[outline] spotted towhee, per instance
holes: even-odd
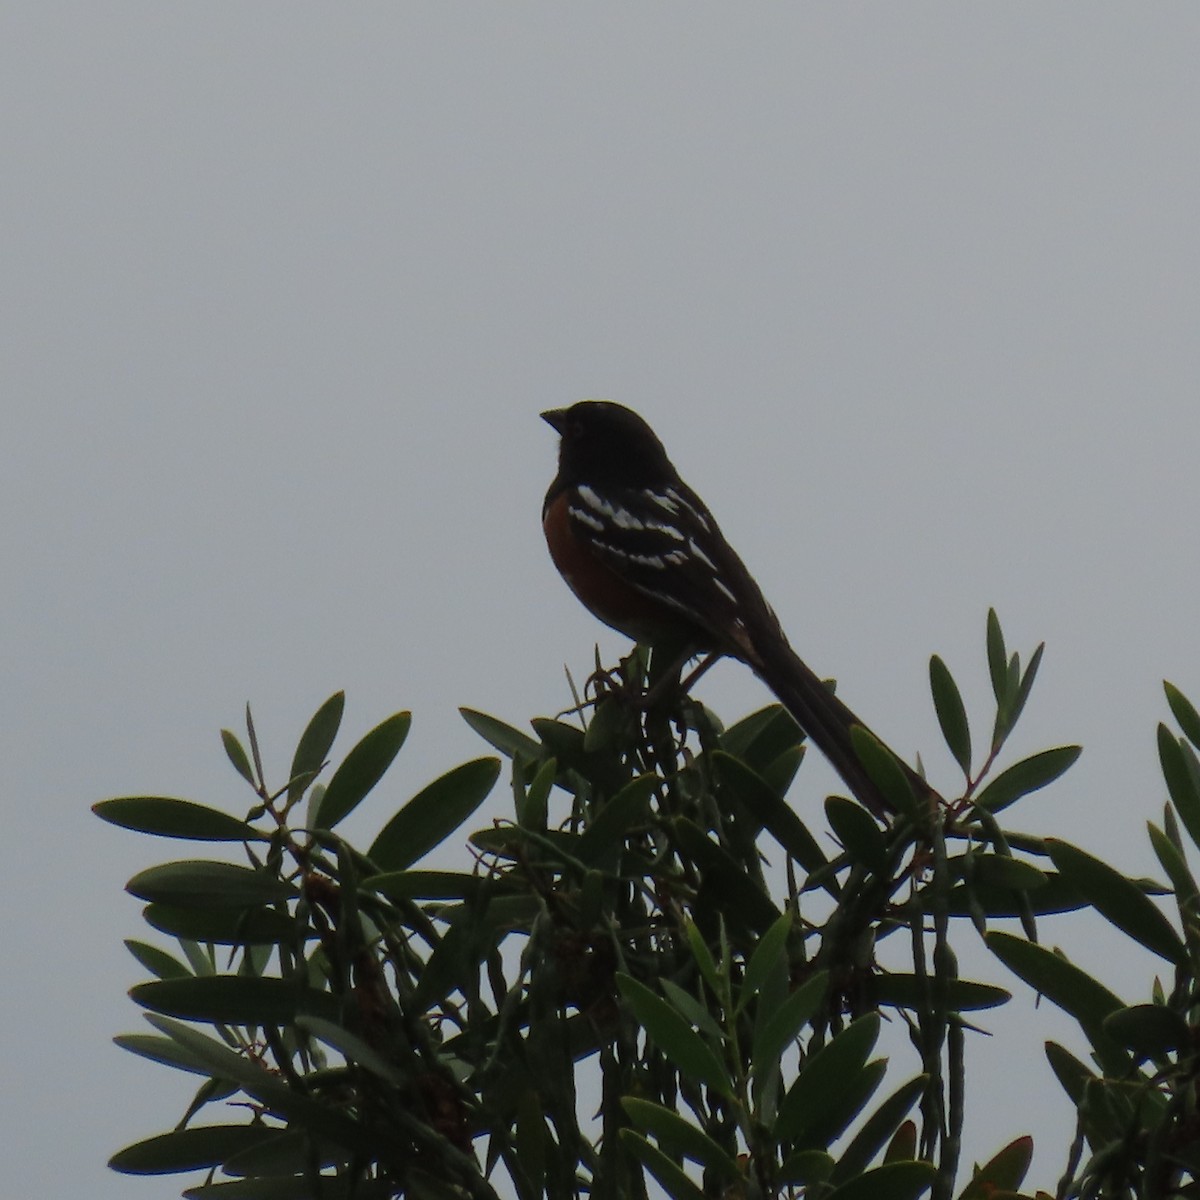
[[[561,436],[558,471],[543,504],[543,527],[553,562],[578,598],[600,620],[639,642],[737,658],[753,668],[832,764],[855,796],[879,816],[895,811],[859,760],[850,731],[863,723],[792,650],[776,616],[752,576],[724,537],[702,500],[682,480],[650,426],[633,411],[609,401],[584,401],[540,414]],[[930,796],[932,790],[916,773],[902,766],[917,797]]]

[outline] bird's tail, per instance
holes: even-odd
[[[826,757],[854,796],[877,816],[883,818],[896,813],[896,806],[888,800],[862,764],[854,745],[851,732],[854,727],[870,730],[795,653],[783,638],[752,667],[793,717],[809,739]],[[933,788],[893,753],[919,800],[933,795]]]

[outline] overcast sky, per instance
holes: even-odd
[[[310,712],[338,687],[349,695],[340,749],[393,710],[415,710],[409,747],[351,830],[366,839],[417,786],[484,749],[455,714],[466,703],[518,723],[567,705],[563,663],[586,672],[596,638],[610,660],[625,646],[578,607],[547,563],[537,513],[553,468],[554,436],[535,414],[584,396],[613,396],[646,414],[762,583],[798,649],[900,751],[921,752],[936,783],[955,784],[928,699],[926,660],[939,651],[959,676],[983,737],[988,718],[983,618],[995,604],[1015,648],[1049,647],[1014,754],[1079,740],[1086,754],[1064,782],[1013,815],[1016,825],[1073,839],[1129,871],[1155,872],[1143,828],[1164,800],[1153,743],[1164,675],[1200,700],[1195,529],[1200,363],[1200,10],[1193,4],[488,5],[128,4],[37,1],[0,15],[0,457],[5,760],[3,1114],[11,1195],[145,1197],[177,1195],[173,1180],[126,1180],[105,1171],[108,1154],[175,1121],[192,1089],[188,1078],[116,1051],[109,1038],[140,1026],[125,990],[141,976],[120,939],[145,935],[125,879],[186,849],[104,827],[88,808],[105,795],[160,791],[243,810],[248,801],[216,738],[252,701],[276,781]],[[1071,1027],[1018,988],[1018,999],[972,1052],[981,1070],[967,1150],[981,1156],[1025,1130],[1039,1136],[1038,1184],[1054,1185],[1072,1121],[1039,1047]],[[1047,928],[1129,1001],[1147,998],[1152,964]],[[700,691],[728,719],[767,699],[747,670],[724,664]],[[793,799],[810,813],[832,776],[806,768]],[[507,810],[502,787],[482,820]]]

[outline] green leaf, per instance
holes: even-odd
[[[878,1014],[872,1013],[858,1018],[808,1058],[781,1103],[775,1125],[774,1135],[778,1141],[797,1141],[802,1148],[822,1148],[824,1143],[814,1137],[812,1131],[826,1126],[827,1120],[863,1073],[878,1036],[880,1021]]]
[[[915,817],[917,806],[915,793],[903,766],[895,754],[869,730],[862,726],[854,726],[851,730],[852,746],[862,765],[885,799],[895,811],[910,817]]]
[[[211,1072],[206,1063],[181,1047],[169,1038],[156,1035],[140,1034],[129,1034],[114,1036],[113,1041],[119,1047],[146,1059],[188,1072],[208,1076]]]
[[[1125,1008],[1111,1014],[1104,1022],[1105,1030],[1124,1046],[1130,1049],[1141,1059],[1152,1058],[1161,1060],[1171,1054],[1184,1049],[1191,1043],[1188,1024],[1178,1013],[1164,1006],[1155,1004],[1142,1004]]]
[[[810,1186],[822,1183],[830,1177],[836,1165],[834,1160],[828,1152],[821,1150],[801,1150],[788,1156],[780,1170],[780,1182],[795,1186],[804,1185]]]
[[[721,1029],[707,1007],[698,999],[685,989],[668,978],[663,977],[658,981],[669,1004],[687,1021],[698,1028],[702,1033],[719,1043],[723,1036]],[[689,923],[689,931],[696,927]]]
[[[986,643],[989,672],[995,699],[1001,710],[1006,706],[1008,699],[1008,656],[1003,635],[995,608],[990,608],[987,616]]]
[[[1163,685],[1170,708],[1181,729],[1195,748],[1200,749],[1200,715],[1190,701],[1179,689],[1169,682],[1164,681]]]
[[[1019,891],[1030,891],[1046,887],[1050,881],[1050,875],[1027,861],[1015,858],[1008,854],[977,853],[973,856],[971,877],[973,885],[996,888],[1006,888]]]
[[[886,1076],[887,1059],[876,1059],[867,1063],[859,1070],[843,1081],[843,1087],[828,1097],[828,1102],[818,1108],[797,1132],[795,1142],[804,1148],[827,1148],[843,1135],[849,1126],[858,1119]]]
[[[757,994],[767,980],[783,966],[786,977],[787,957],[787,942],[793,926],[794,916],[789,909],[758,939],[757,944],[747,963],[739,991],[737,1006],[739,1011],[743,1010],[748,1002]]]
[[[976,799],[975,804],[993,814],[1007,807],[1023,796],[1046,786],[1062,775],[1079,757],[1083,747],[1070,745],[1043,751],[1012,765],[995,778]]]
[[[703,872],[704,880],[697,902],[698,907],[710,906],[708,911],[723,914],[727,921],[761,934],[781,915],[766,893],[727,850],[708,837],[700,827],[684,817],[676,817],[670,823],[670,828],[684,855],[693,859]]]
[[[919,1010],[928,1004],[927,986],[913,974],[889,973],[874,976],[870,984],[870,993],[877,1004]],[[1011,994],[998,986],[954,978],[943,981],[940,986],[944,988],[945,1003],[951,1011],[959,1012],[979,1010],[999,1006],[1011,999]]]
[[[728,972],[726,964],[719,968],[709,946],[695,921],[688,918],[685,922],[685,932],[689,946],[703,978],[715,997],[722,998],[728,987]]]
[[[684,1073],[728,1099],[733,1099],[731,1082],[727,1071],[710,1048],[681,1016],[665,1001],[645,986],[624,973],[618,973],[616,979],[620,992],[649,1038]]]
[[[977,1167],[971,1180],[959,1195],[958,1200],[992,1200],[1000,1192],[1015,1192],[1023,1182],[1031,1163],[1034,1145],[1032,1137],[1022,1136],[1015,1139],[1003,1148],[981,1167]]]
[[[887,1163],[863,1174],[844,1184],[829,1195],[828,1200],[915,1200],[929,1190],[937,1176],[937,1168],[931,1163],[920,1161],[899,1161]]]
[[[257,784],[246,752],[237,736],[231,730],[221,729],[220,734],[225,751],[228,758],[235,769],[249,785],[257,790]]]
[[[496,749],[510,758],[520,757],[530,762],[538,762],[543,756],[543,749],[540,743],[526,734],[489,715],[466,707],[458,709],[461,715],[470,728]]]
[[[636,1157],[654,1177],[672,1200],[705,1200],[705,1194],[685,1173],[675,1162],[641,1135],[630,1128],[619,1129],[619,1136],[622,1146]]]
[[[649,802],[662,782],[656,774],[644,774],[633,779],[599,807],[593,818],[583,831],[577,849],[577,856],[582,863],[601,870],[614,870],[619,860],[621,850],[631,829],[645,821],[649,808]]]
[[[315,826],[322,829],[332,829],[366,797],[389,767],[405,741],[411,724],[411,713],[400,712],[386,719],[365,735],[350,751],[329,782],[316,813]]]
[[[316,1163],[323,1167],[343,1164],[349,1161],[350,1155],[328,1144],[317,1142],[309,1135],[301,1131],[293,1133],[283,1129],[277,1129],[274,1136],[227,1159],[222,1170],[228,1175],[251,1178],[248,1183],[281,1176],[303,1176]],[[311,1200],[311,1195],[302,1199]]]
[[[970,776],[971,762],[971,742],[968,719],[960,692],[947,666],[939,656],[932,655],[929,666],[930,683],[935,709],[944,738],[952,754],[966,776]]]
[[[109,1160],[109,1168],[122,1173],[142,1175],[174,1173],[220,1166],[230,1156],[279,1135],[280,1130],[262,1124],[203,1126],[179,1129],[144,1140],[121,1150]]]
[[[1074,911],[1086,906],[1086,902],[1076,889],[1067,884],[1058,873],[1046,873],[1046,881],[1042,886],[1020,890],[1011,885],[997,886],[984,882],[976,882],[952,887],[945,896],[946,910],[949,916],[972,916],[972,904],[986,915],[992,917],[1018,918],[1027,909],[1037,915],[1043,915]],[[928,889],[924,888],[918,892],[918,898],[924,897]]]
[[[348,1061],[356,1063],[388,1083],[402,1087],[407,1081],[402,1073],[360,1038],[345,1029],[337,1023],[314,1016],[298,1015],[295,1021],[296,1025],[336,1050]]]
[[[343,691],[338,691],[325,701],[310,720],[300,739],[293,758],[287,795],[287,802],[289,806],[297,802],[325,763],[340,726],[345,704],[345,695]]]
[[[535,832],[543,833],[547,830],[549,796],[557,775],[557,762],[551,758],[543,762],[526,789],[514,772],[514,784],[518,825]]]
[[[377,1137],[340,1111],[293,1088],[259,1061],[235,1052],[200,1031],[165,1017],[148,1016],[148,1021],[194,1057],[208,1064],[212,1076],[234,1083],[250,1096],[258,1100],[267,1110],[307,1129],[314,1134],[358,1153],[373,1161],[378,1153]]]
[[[389,871],[403,870],[422,858],[461,825],[479,806],[490,792],[499,774],[500,762],[493,756],[474,760],[456,767],[422,789],[389,820],[368,851],[368,857],[379,867]]]
[[[113,825],[158,836],[204,841],[238,841],[263,840],[265,836],[245,822],[219,810],[189,801],[165,797],[147,796],[129,796],[102,801],[93,805],[92,810],[97,816]]]
[[[928,1075],[920,1075],[907,1082],[879,1105],[855,1135],[842,1154],[832,1175],[831,1182],[841,1184],[861,1174],[889,1142],[913,1106],[926,1089],[929,1079]]]
[[[1053,862],[1065,879],[1082,893],[1096,910],[1115,926],[1153,952],[1179,966],[1186,961],[1187,951],[1183,941],[1163,914],[1140,888],[1109,865],[1078,848],[1056,839],[1047,839],[1045,844]]]
[[[199,860],[185,860],[152,867],[134,876],[125,887],[129,893],[144,900],[186,907],[244,907],[290,899],[297,894],[297,888],[267,872],[229,863]]]
[[[985,942],[1014,973],[1078,1021],[1106,1067],[1119,1073],[1128,1068],[1128,1061],[1110,1036],[1103,1029],[1103,1021],[1112,1013],[1125,1007],[1117,996],[1062,956],[1043,947],[1012,935],[993,931],[985,935]]]
[[[1200,891],[1181,850],[1167,834],[1152,823],[1147,822],[1151,842],[1156,854],[1173,887],[1177,903],[1186,921],[1189,909],[1193,906]]]
[[[793,717],[779,704],[772,704],[737,722],[720,736],[720,749],[761,775],[765,773],[769,765],[780,759],[784,755],[802,751],[803,736]]]
[[[742,1178],[742,1173],[735,1160],[709,1136],[675,1112],[653,1102],[632,1097],[623,1097],[621,1104],[631,1121],[643,1131],[652,1134],[663,1149],[673,1156],[686,1157],[714,1171],[723,1182],[733,1184]]]
[[[768,1018],[760,1020],[755,1030],[752,1049],[751,1073],[757,1079],[762,1079],[772,1070],[777,1068],[784,1051],[799,1037],[800,1032],[820,1008],[828,988],[828,971],[820,971],[791,993]]]
[[[1049,1040],[1045,1045],[1045,1051],[1051,1067],[1064,1090],[1073,1104],[1077,1107],[1082,1103],[1087,1083],[1098,1078],[1084,1064],[1062,1046]]]
[[[833,833],[853,862],[861,864],[873,872],[880,873],[886,865],[888,851],[885,837],[875,818],[859,803],[840,796],[828,796],[825,801],[826,816]]]
[[[1200,847],[1200,772],[1197,768],[1195,756],[1188,744],[1177,738],[1165,725],[1160,723],[1157,730],[1158,748],[1162,770],[1172,802],[1194,844]]]
[[[297,937],[297,923],[287,914],[271,907],[225,908],[184,907],[152,902],[143,911],[144,920],[154,928],[177,938],[224,945],[261,945],[288,942]]]
[[[141,941],[128,939],[123,943],[137,961],[159,979],[189,977],[192,973],[187,967],[172,955],[162,949]]]
[[[783,848],[794,859],[809,873],[827,865],[827,860],[815,838],[784,799],[774,791],[745,763],[722,751],[715,751],[711,757],[719,780]],[[836,895],[836,881],[831,880],[826,888]]]
[[[1021,714],[1026,703],[1043,656],[1045,647],[1044,643],[1040,643],[1035,649],[1025,670],[1020,679],[1011,708],[1005,713],[1005,728],[1010,731],[1015,725]]]
[[[317,1015],[336,1022],[342,1005],[333,994],[297,985],[290,980],[224,975],[204,977],[159,981],[136,985],[129,993],[134,1002],[152,1011],[184,1019],[245,1025],[285,1025],[293,1022],[299,1014]]]
[[[484,876],[460,872],[429,870],[402,870],[370,876],[362,880],[362,887],[398,899],[462,900],[474,895],[489,882]]]

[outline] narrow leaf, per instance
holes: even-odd
[[[778,1067],[779,1061],[787,1047],[795,1042],[803,1028],[819,1010],[828,989],[828,972],[821,971],[808,980],[788,996],[775,1012],[757,1025],[753,1041],[751,1071],[755,1078],[761,1079],[770,1071]]]
[[[145,1034],[128,1034],[115,1036],[112,1041],[119,1047],[146,1059],[188,1072],[207,1076],[211,1073],[208,1065],[167,1037]]]
[[[976,799],[976,805],[994,814],[1007,807],[1023,796],[1046,786],[1062,775],[1079,757],[1083,747],[1071,745],[1043,751],[1012,765],[995,778]]]
[[[782,967],[786,976],[788,938],[793,926],[794,917],[790,910],[782,915],[760,938],[747,964],[742,980],[737,1003],[739,1011],[755,996],[766,981]]]
[[[719,780],[783,848],[793,858],[808,872],[813,872],[828,864],[826,858],[815,838],[784,799],[774,791],[745,763],[721,750],[711,755]],[[836,883],[831,880],[828,888],[836,895]]]
[[[958,1200],[991,1200],[1000,1192],[1015,1192],[1023,1182],[1031,1163],[1034,1145],[1031,1136],[1020,1136],[999,1151],[983,1166],[977,1168],[971,1180],[959,1195]]]
[[[330,993],[296,985],[291,980],[224,975],[160,981],[137,985],[129,991],[134,1002],[152,1011],[184,1019],[245,1025],[280,1025],[292,1023],[300,1012],[337,1021],[341,1006],[337,998]]]
[[[625,974],[619,972],[616,977],[620,992],[651,1041],[685,1073],[728,1099],[734,1098],[727,1072],[713,1052],[694,1030],[666,1002],[644,985]]]
[[[157,978],[163,979],[189,977],[192,973],[186,966],[168,952],[144,942],[128,939],[123,943],[137,961]]]
[[[204,841],[236,841],[263,840],[264,836],[245,822],[219,810],[193,802],[174,798],[150,796],[129,796],[102,801],[93,805],[92,810],[97,816],[113,825],[158,836]]]
[[[368,851],[368,856],[374,864],[387,871],[404,870],[422,858],[461,825],[479,806],[490,792],[499,774],[500,762],[493,756],[461,764],[422,789],[389,820]]]
[[[671,820],[670,828],[684,854],[692,858],[703,872],[704,881],[697,899],[697,907],[709,906],[708,911],[721,914],[730,922],[760,933],[766,930],[781,914],[766,893],[724,847],[720,846],[693,822],[681,816]]]
[[[294,886],[265,871],[223,862],[188,860],[159,865],[139,873],[125,887],[129,893],[145,900],[183,906],[242,907],[288,899],[298,894]]]
[[[634,1155],[654,1177],[672,1200],[705,1200],[705,1194],[675,1162],[640,1134],[625,1127],[618,1132],[622,1146]]]
[[[1048,1041],[1045,1045],[1045,1050],[1049,1063],[1059,1082],[1071,1101],[1078,1107],[1082,1102],[1087,1084],[1097,1078],[1088,1067],[1058,1043]]]
[[[943,736],[953,756],[965,775],[969,777],[971,764],[971,740],[967,715],[959,689],[944,661],[937,654],[930,658],[929,670],[931,690],[935,708]]]
[[[325,762],[339,729],[344,710],[345,696],[344,691],[338,691],[325,701],[310,720],[299,741],[292,762],[287,798],[288,806],[297,802]]]
[[[589,866],[604,870],[615,869],[623,846],[630,831],[644,821],[648,812],[650,800],[661,783],[657,775],[647,774],[636,777],[606,801],[583,831],[577,850],[579,860]]]
[[[405,741],[411,724],[411,713],[401,712],[388,718],[365,735],[350,751],[331,779],[318,807],[315,822],[317,828],[332,829],[366,797],[389,767]]]
[[[855,1135],[840,1157],[830,1181],[839,1185],[861,1174],[893,1137],[910,1110],[926,1089],[930,1077],[920,1074],[906,1083],[879,1105]]]
[[[1194,764],[1194,757],[1185,751],[1185,744],[1172,733],[1163,723],[1157,729],[1158,748],[1162,770],[1172,802],[1189,835],[1196,846],[1200,847],[1200,784]]]
[[[540,743],[526,734],[487,714],[465,707],[459,709],[460,714],[471,729],[496,749],[510,758],[520,757],[534,763],[543,757],[543,749]]]
[[[937,1167],[932,1163],[921,1161],[898,1161],[888,1163],[865,1173],[844,1184],[829,1195],[828,1200],[916,1200],[928,1191],[937,1177]]]
[[[358,1064],[388,1083],[402,1087],[406,1082],[404,1075],[360,1038],[336,1023],[316,1016],[299,1015],[296,1019],[296,1025],[338,1051],[347,1060]]]
[[[986,643],[989,672],[995,699],[1001,710],[1006,706],[1008,699],[1008,656],[1003,635],[996,612],[993,608],[988,611],[987,622]]]
[[[1120,999],[1105,987],[1057,953],[1009,934],[993,931],[985,935],[985,942],[1011,970],[1079,1022],[1106,1067],[1119,1072],[1128,1068],[1128,1062],[1109,1035],[1103,1031],[1103,1021],[1112,1013],[1124,1007]]]
[[[246,908],[181,906],[152,902],[143,911],[144,920],[153,928],[181,939],[224,945],[264,945],[291,941],[297,937],[296,922],[287,914],[274,907],[259,906]]]
[[[853,862],[858,863],[877,873],[883,870],[887,859],[887,842],[879,825],[870,812],[859,803],[840,796],[828,796],[825,802],[826,817],[835,836]]]
[[[914,975],[888,972],[877,976],[871,981],[870,993],[877,1004],[920,1010],[928,1003],[927,986]],[[1011,994],[1004,989],[994,985],[954,978],[943,981],[943,985],[946,1007],[955,1012],[974,1011],[999,1006],[1011,999]]]
[[[818,1144],[803,1135],[805,1131],[822,1123],[841,1097],[847,1093],[862,1072],[878,1037],[880,1022],[879,1014],[871,1013],[855,1020],[807,1060],[780,1105],[775,1127],[775,1137],[780,1140],[798,1140],[803,1147],[809,1148]]]
[[[1200,715],[1189,699],[1176,687],[1165,680],[1163,685],[1170,708],[1182,731],[1195,748],[1200,749]]]
[[[251,787],[257,789],[257,784],[246,752],[237,736],[231,731],[227,729],[221,729],[220,734],[226,754],[234,768]]]
[[[632,1097],[623,1097],[621,1104],[632,1122],[643,1131],[653,1135],[661,1147],[671,1154],[686,1157],[714,1171],[725,1183],[733,1183],[742,1178],[742,1174],[735,1160],[709,1136],[675,1112],[653,1102]]]
[[[220,1166],[230,1156],[278,1135],[279,1129],[263,1125],[242,1125],[200,1126],[176,1130],[144,1140],[121,1150],[109,1160],[109,1168],[122,1173],[143,1175],[173,1173]]]
[[[1185,945],[1168,920],[1143,890],[1106,863],[1067,843],[1054,839],[1046,839],[1046,846],[1055,865],[1064,877],[1086,897],[1093,907],[1115,926],[1153,952],[1175,964],[1183,964],[1187,954]]]
[[[1173,1010],[1157,1004],[1141,1004],[1122,1009],[1110,1015],[1104,1022],[1104,1029],[1141,1059],[1151,1058],[1162,1060],[1171,1054],[1185,1049],[1190,1043],[1189,1027],[1183,1017]]]

